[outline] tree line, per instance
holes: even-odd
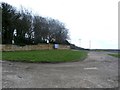
[[[27,9],[21,8],[22,9],[18,11],[16,8],[8,4],[8,3],[3,2],[1,3],[2,15],[2,44],[8,44],[25,45],[33,44],[44,43],[53,43],[64,44],[68,44],[70,43],[66,40],[69,39],[68,30],[65,26],[66,25],[58,20],[46,17],[43,17],[38,15],[34,15],[29,11]]]

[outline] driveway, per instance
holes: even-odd
[[[45,63],[47,64],[39,63],[26,63],[18,62],[2,61],[2,87],[5,88],[111,88],[118,87],[118,58],[113,57],[106,54],[110,53],[112,52],[100,52],[90,51],[88,54],[88,59],[87,57],[84,61],[74,62],[63,63],[53,64]]]

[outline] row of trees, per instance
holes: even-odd
[[[1,4],[2,14],[2,43],[5,44],[13,44],[22,45],[31,44],[46,43],[48,40],[51,43],[68,44],[70,43],[66,40],[69,38],[68,34],[68,30],[63,23],[57,20],[50,18],[46,18],[38,15],[34,15],[30,12],[27,10],[22,8],[22,9],[18,11],[17,9],[12,6],[6,3],[2,2]]]

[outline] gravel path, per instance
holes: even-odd
[[[117,58],[107,55],[107,54],[111,52],[98,52],[90,51],[88,57],[84,61],[74,62],[65,63],[51,64],[33,63],[12,62],[8,61],[2,61],[2,87],[5,88],[111,88],[118,87],[118,58]]]

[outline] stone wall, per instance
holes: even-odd
[[[1,45],[2,49],[0,49],[0,50],[5,51],[24,51],[27,50],[25,51],[30,50],[46,50],[50,49],[48,50],[54,49],[53,46],[55,45],[51,44],[41,44],[37,45],[28,45],[24,46],[10,45]],[[57,49],[70,49],[70,46],[68,45],[59,45],[59,48]]]

